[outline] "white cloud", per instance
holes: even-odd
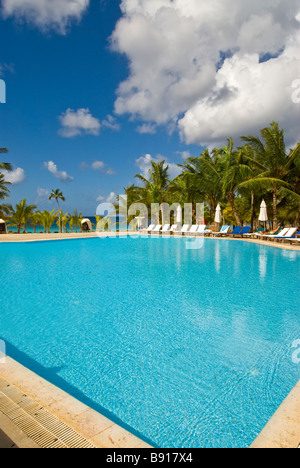
[[[49,198],[50,194],[50,190],[46,189],[45,189],[38,187],[37,189],[37,193],[38,199],[40,199]]]
[[[105,165],[106,164],[102,161],[96,161],[92,163],[91,168],[95,170],[103,169]]]
[[[112,46],[115,51],[125,54],[129,60],[130,75],[118,88],[114,111],[119,115],[128,113],[132,119],[137,118],[149,126],[177,124],[181,135],[186,142],[203,144],[224,139],[230,135],[236,137],[245,132],[256,131],[263,125],[267,125],[273,120],[278,120],[288,132],[291,141],[299,137],[295,122],[299,119],[299,108],[291,101],[291,84],[299,75],[300,64],[299,49],[299,0],[209,0],[123,0],[121,6],[123,15],[116,25],[112,38]],[[142,124],[139,129],[148,129]]]
[[[19,20],[31,23],[43,30],[53,29],[62,34],[66,33],[68,27],[72,21],[79,21],[89,5],[90,0],[2,0],[2,13],[4,17],[14,17]]]
[[[162,161],[165,161],[165,165],[164,167],[168,166],[169,167],[168,171],[169,177],[170,179],[174,179],[176,177],[182,172],[180,168],[174,163],[169,163],[165,157],[161,155],[157,155],[157,157],[153,158],[150,154],[146,154],[135,161],[136,165],[140,170],[141,175],[147,179],[149,178],[149,172],[152,168],[152,162],[158,163]]]
[[[97,202],[106,203],[116,203],[117,199],[115,198],[117,197],[116,193],[112,192],[106,197],[100,195],[96,200]]]
[[[104,127],[114,131],[118,131],[120,130],[120,126],[118,122],[117,122],[115,117],[110,115],[108,115],[105,119],[101,121],[101,125]]]
[[[81,135],[99,135],[101,125],[98,119],[92,116],[92,115],[88,109],[81,108],[76,111],[71,109],[69,109],[59,117],[62,127],[59,131],[59,133],[62,137],[69,138]]]
[[[90,164],[86,162],[85,161],[80,163],[80,169],[82,170],[86,170],[91,169],[96,171],[100,171],[102,173],[107,175],[111,175],[115,174],[115,172],[111,167],[107,166],[105,162],[98,160],[97,160]]]
[[[17,168],[11,171],[2,170],[2,174],[4,175],[5,180],[13,185],[16,185],[22,183],[25,179],[26,177],[24,169],[20,168]]]
[[[148,124],[146,123],[142,125],[137,127],[136,130],[138,133],[143,134],[156,134],[156,126],[152,124]]]
[[[68,175],[66,171],[59,171],[56,164],[52,161],[49,161],[44,163],[44,166],[54,177],[63,182],[71,181],[75,179],[72,176]]]

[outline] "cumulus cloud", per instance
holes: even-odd
[[[115,174],[115,171],[104,162],[99,160],[97,160],[90,164],[88,163],[84,161],[85,162],[80,163],[80,169],[82,170],[86,170],[91,169],[96,171],[100,171],[102,173],[107,175],[111,175]]]
[[[59,171],[56,164],[52,161],[49,161],[44,163],[44,166],[54,177],[63,182],[66,182],[74,180],[74,179],[72,176],[68,175],[66,171]]]
[[[66,33],[68,27],[72,21],[79,21],[89,5],[90,0],[2,0],[2,13],[5,18],[10,17],[14,17],[19,20],[33,24],[43,30],[53,29],[62,34]]]
[[[97,197],[96,201],[98,202],[105,203],[116,203],[117,199],[117,196],[115,192],[111,192],[107,197],[101,196]]]
[[[108,115],[105,119],[101,121],[101,125],[104,127],[114,131],[119,131],[120,129],[120,125],[117,121],[115,117],[111,115]]]
[[[13,185],[16,185],[22,183],[25,179],[26,177],[24,169],[20,168],[17,168],[11,171],[2,170],[2,174],[4,175],[5,180]]]
[[[101,125],[98,119],[92,116],[89,109],[80,108],[76,111],[72,109],[69,109],[59,117],[62,126],[58,133],[62,136],[66,138],[70,138],[81,135],[92,135],[96,136],[99,135]]]
[[[160,125],[175,124],[185,142],[204,144],[223,140],[230,135],[235,137],[247,131],[257,131],[261,125],[267,125],[275,118],[287,130],[291,141],[299,136],[295,121],[299,120],[299,108],[291,100],[291,84],[299,76],[300,62],[299,49],[299,31],[300,9],[298,0],[210,0],[123,0],[121,6],[123,14],[116,26],[111,39],[114,50],[127,56],[130,70],[128,78],[119,85],[115,107],[116,115],[129,114],[132,118],[145,122],[138,128],[145,129]]]

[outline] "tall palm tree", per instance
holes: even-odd
[[[300,141],[296,147],[287,154],[284,135],[284,131],[280,129],[278,123],[272,122],[270,126],[261,130],[261,139],[251,136],[245,136],[241,138],[247,143],[248,151],[259,170],[259,175],[245,182],[242,186],[255,189],[260,187],[271,191],[273,200],[273,219],[274,229],[278,228],[278,198],[289,197],[299,203],[300,197],[299,192],[297,193],[291,182],[291,176],[297,174],[299,179],[299,171]]]
[[[52,190],[51,194],[50,195],[49,200],[55,199],[57,203],[59,209],[61,212],[61,206],[60,208],[59,200],[63,201],[64,203],[65,199],[65,196],[64,198],[62,191],[61,193],[60,189],[55,189],[57,190]],[[60,214],[59,230],[60,234],[62,231],[61,220],[61,216]]]
[[[132,186],[131,189],[132,193],[136,196],[138,200],[146,205],[148,209],[151,209],[151,204],[156,204],[160,206],[167,200],[167,191],[169,184],[169,179],[168,174],[169,166],[165,166],[165,161],[163,161],[156,163],[152,161],[151,164],[151,169],[149,170],[149,174],[148,179],[142,175],[138,174],[135,177],[141,182],[143,186],[141,187]]]
[[[245,157],[244,151],[240,148],[238,149],[234,149],[234,144],[232,138],[228,138],[228,145],[214,152],[222,157],[222,163],[223,167],[221,180],[222,186],[223,194],[227,199],[230,204],[233,213],[238,226],[242,225],[241,218],[236,205],[236,198],[240,184],[246,180],[253,178],[253,171],[249,165],[248,161]]]
[[[186,183],[189,188],[201,201],[205,201],[208,205],[212,214],[214,216],[218,203],[222,201],[223,197],[222,186],[222,178],[223,168],[221,155],[215,151],[210,154],[207,148],[199,157],[194,157],[188,158],[181,166],[183,169],[182,177],[186,178]],[[189,201],[192,199],[189,195]]]
[[[15,226],[17,227],[17,231],[19,234],[23,225],[24,232],[22,233],[26,233],[26,225],[27,223],[31,218],[36,207],[35,205],[27,205],[27,199],[23,199],[19,204],[16,204],[16,207],[11,209],[11,214],[9,217],[9,226]]]

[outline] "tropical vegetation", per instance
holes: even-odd
[[[300,142],[289,150],[286,145],[284,132],[275,121],[269,127],[262,129],[259,136],[241,136],[241,146],[236,146],[232,138],[228,138],[226,146],[212,150],[206,149],[197,157],[188,157],[179,166],[180,174],[172,180],[169,175],[169,166],[165,161],[151,162],[151,167],[147,174],[135,176],[137,183],[125,188],[126,202],[120,198],[117,206],[118,214],[123,214],[125,207],[135,205],[127,218],[128,223],[142,212],[142,206],[146,206],[150,214],[153,205],[161,207],[166,203],[173,205],[175,201],[183,207],[187,203],[195,204],[204,202],[206,224],[213,224],[217,205],[221,205],[224,223],[240,226],[246,223],[251,225],[252,230],[257,219],[262,199],[266,201],[273,229],[289,224],[300,226]],[[82,214],[75,209],[73,214],[63,213],[60,203],[66,200],[60,189],[52,190],[48,200],[56,200],[58,211],[37,211],[36,206],[28,204],[26,198],[14,207],[2,202],[9,197],[10,185],[1,171],[12,171],[12,166],[8,163],[0,162],[0,217],[5,219],[9,226],[14,226],[18,232],[26,232],[26,226],[31,225],[36,233],[37,226],[42,226],[45,232],[49,232],[51,227],[56,223],[60,232],[81,229]],[[96,217],[98,225],[105,222],[109,229],[110,220]],[[163,223],[163,210],[158,211],[158,215]],[[8,150],[2,147],[0,154],[7,154]]]

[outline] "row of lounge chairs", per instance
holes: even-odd
[[[289,241],[292,243],[299,243],[300,239],[300,231],[296,228],[292,228],[278,229],[273,235],[265,234],[263,229],[259,228],[256,232],[250,233],[251,227],[235,227],[231,232],[231,226],[227,225],[224,225],[219,232],[214,232],[206,227],[205,225],[188,225],[186,224],[182,227],[178,225],[164,225],[166,226],[152,224],[145,230],[149,234],[156,234],[183,235],[188,236],[190,235],[195,236],[200,235],[204,236],[227,237],[234,237],[259,239],[268,240]]]

